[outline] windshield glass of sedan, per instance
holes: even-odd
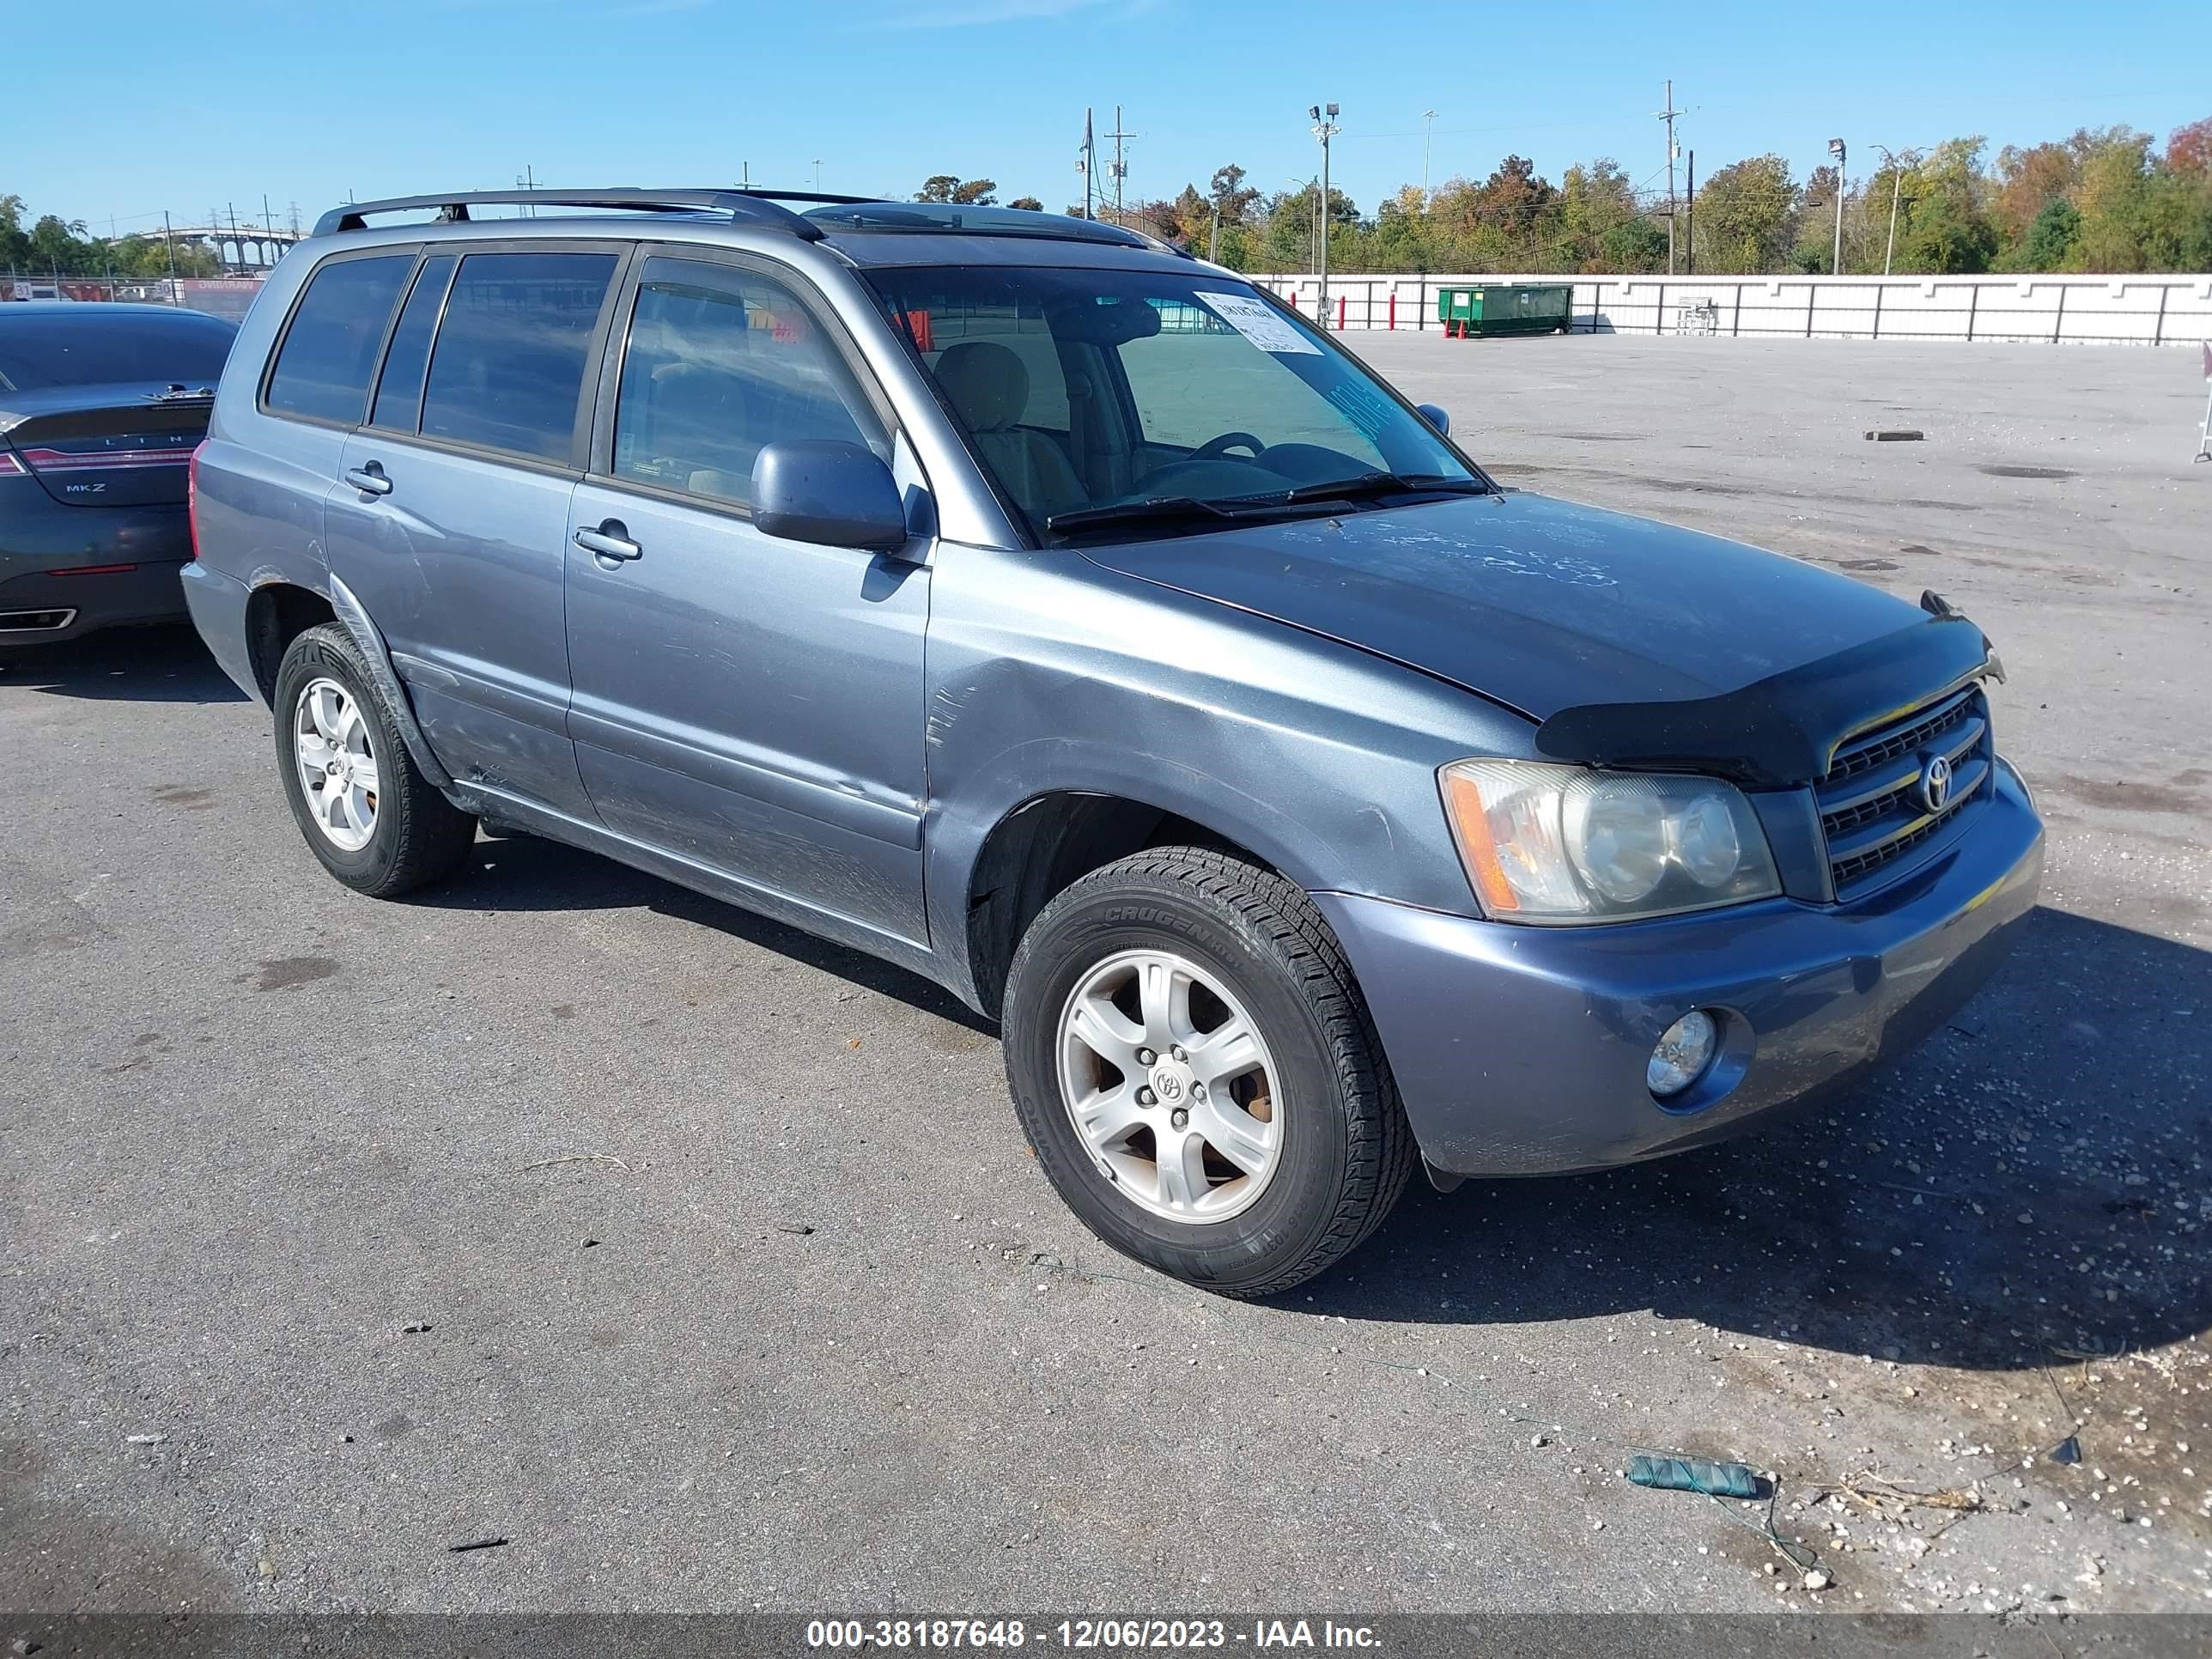
[[[1231,517],[1325,495],[1316,486],[1353,484],[1360,507],[1400,504],[1418,489],[1462,491],[1483,487],[1434,431],[1325,337],[1235,281],[1200,272],[976,267],[879,269],[866,273],[890,317],[918,352],[1000,490],[1038,528],[1055,536],[1100,533],[1146,518],[1148,534],[1209,527]]]
[[[127,312],[87,304],[88,315],[63,315],[46,310],[0,322],[0,388],[26,391],[60,386],[131,382],[176,382],[195,386],[210,386],[220,378],[234,332],[231,324],[187,311],[167,314]]]

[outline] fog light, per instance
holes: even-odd
[[[1663,1098],[1680,1093],[1702,1077],[1717,1049],[1717,1027],[1713,1017],[1703,1011],[1695,1009],[1674,1023],[1662,1036],[1647,1064],[1647,1085],[1654,1096]]]

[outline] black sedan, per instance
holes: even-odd
[[[233,324],[201,313],[164,307],[68,302],[0,303],[0,656],[114,625],[182,620],[185,615],[178,573],[192,555],[186,509],[190,459],[205,432],[212,397],[235,331]]]

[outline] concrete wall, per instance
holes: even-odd
[[[1519,283],[1574,285],[1573,331],[1656,334],[1711,331],[1723,336],[2094,343],[2190,344],[2212,337],[2212,276],[1640,276],[1331,275],[1328,324],[1361,329],[1438,330],[1436,300],[1440,287]],[[1254,278],[1311,316],[1319,290],[1316,276],[1280,274]]]

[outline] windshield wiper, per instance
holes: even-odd
[[[1188,495],[1151,498],[1066,511],[1050,515],[1046,520],[1048,529],[1058,532],[1125,523],[1200,520],[1235,522],[1267,514],[1273,509],[1288,504],[1279,496],[1251,503],[1222,503]]]
[[[1405,474],[1375,470],[1346,479],[1300,485],[1289,490],[1253,499],[1292,506],[1326,500],[1354,500],[1394,493],[1486,494],[1486,487],[1476,478],[1432,473]]]
[[[1485,486],[1477,479],[1438,474],[1401,474],[1376,471],[1348,479],[1304,485],[1264,495],[1210,500],[1188,495],[1158,497],[1066,511],[1051,515],[1045,522],[1048,529],[1057,533],[1127,523],[1172,521],[1248,522],[1291,514],[1321,505],[1398,493],[1486,494]]]

